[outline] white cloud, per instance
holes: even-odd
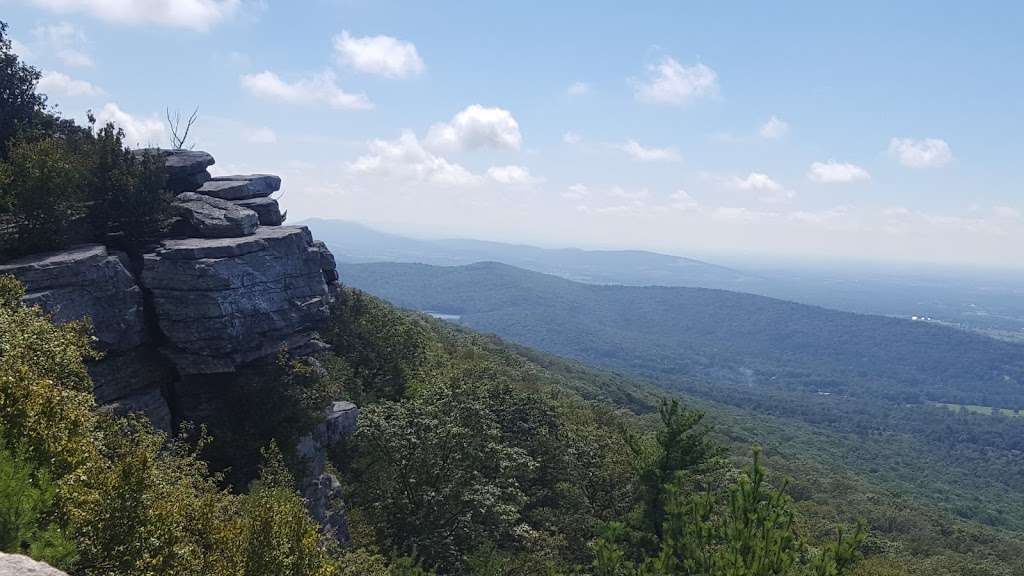
[[[567,144],[574,145],[582,142],[583,138],[580,134],[572,131],[568,131],[563,134],[562,138],[563,142]]]
[[[392,78],[404,78],[422,73],[425,67],[414,44],[388,36],[354,37],[346,30],[339,35],[335,36],[333,41],[337,59],[342,63],[362,72]]]
[[[29,59],[33,57],[33,53],[27,46],[16,39],[10,38],[11,43],[12,47],[12,51],[23,61]]]
[[[581,183],[576,183],[568,187],[566,191],[561,194],[564,198],[572,200],[580,200],[586,197],[590,194],[589,188],[585,185]]]
[[[733,176],[729,182],[732,187],[743,190],[766,191],[779,191],[783,189],[782,185],[777,182],[764,173],[753,172],[744,178]]]
[[[789,124],[773,115],[769,120],[762,125],[759,130],[759,135],[765,139],[779,139],[785,136],[789,131]]]
[[[75,97],[78,96],[98,96],[104,94],[103,90],[87,81],[74,79],[67,75],[56,71],[44,71],[37,85],[37,90],[50,96],[59,95]]]
[[[591,86],[587,83],[578,81],[571,84],[567,89],[567,94],[571,96],[575,96],[587,94],[591,91]]]
[[[31,0],[34,5],[58,13],[84,13],[102,20],[123,24],[152,24],[160,26],[183,28],[204,31],[233,15],[241,4],[241,0]]]
[[[889,145],[888,151],[890,155],[896,158],[905,166],[912,168],[923,168],[940,167],[949,163],[953,158],[950,146],[944,140],[931,138],[922,139],[900,138],[892,138]]]
[[[825,162],[816,162],[812,163],[807,174],[808,178],[815,182],[824,183],[848,183],[858,181],[871,180],[870,174],[863,168],[854,164],[837,162],[833,160]]]
[[[425,149],[412,131],[404,131],[398,139],[393,141],[375,140],[369,143],[369,152],[348,165],[352,173],[371,175],[451,187],[462,187],[480,184],[481,177],[472,173],[460,165],[452,162]]]
[[[671,207],[677,210],[688,211],[699,209],[699,203],[688,193],[684,190],[680,189],[670,195],[670,207]]]
[[[515,165],[489,167],[486,173],[489,178],[501,184],[512,185],[528,185],[540,182],[542,179],[532,176],[526,167]]]
[[[241,76],[241,85],[252,94],[295,104],[324,104],[339,109],[369,109],[373,107],[366,95],[347,93],[336,85],[334,73],[328,71],[305,78],[292,83],[286,82],[273,72],[265,71]]]
[[[723,206],[715,209],[710,215],[713,220],[725,222],[753,222],[762,220],[776,215],[775,213],[751,210],[744,207],[731,207]]]
[[[677,162],[681,160],[679,152],[672,148],[663,148],[645,147],[634,140],[631,140],[615,146],[636,160],[647,162]]]
[[[763,173],[753,172],[743,178],[734,176],[726,181],[726,184],[737,189],[759,192],[758,201],[768,204],[775,204],[786,203],[793,199],[796,195],[795,191],[786,188],[779,183]]]
[[[796,211],[790,212],[787,216],[789,220],[813,226],[823,227],[832,229],[845,228],[849,228],[852,223],[847,221],[850,211],[848,207],[840,206],[829,210],[817,211]]]
[[[693,99],[717,94],[718,90],[717,74],[712,69],[701,63],[688,67],[682,65],[672,57],[666,56],[657,64],[648,66],[648,77],[646,81],[636,83],[635,96],[640,101],[659,104],[682,105]]]
[[[107,103],[101,110],[96,113],[97,124],[101,126],[111,121],[125,132],[125,144],[132,147],[138,147],[157,146],[163,143],[165,131],[163,119],[155,115],[145,118],[134,116],[122,110],[114,103]]]
[[[637,190],[631,191],[615,186],[609,190],[607,194],[610,197],[636,201],[644,200],[649,197],[650,193],[645,187]]]
[[[1009,220],[1016,220],[1021,219],[1021,212],[1014,208],[1007,206],[997,206],[993,208],[993,214],[998,218]]]
[[[518,123],[509,111],[497,107],[489,108],[474,104],[457,113],[450,122],[436,124],[431,127],[426,137],[426,141],[429,145],[464,149],[490,148],[507,149],[519,149],[522,141]]]
[[[66,65],[73,67],[93,67],[95,64],[91,57],[85,50],[85,46],[88,42],[87,38],[84,33],[68,22],[62,22],[57,24],[39,27],[33,30],[36,39]]]
[[[243,134],[246,141],[255,144],[272,144],[277,142],[276,134],[272,129],[265,127],[245,129]]]

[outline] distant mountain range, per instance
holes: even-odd
[[[919,319],[977,331],[1009,340],[1024,341],[1024,275],[981,273],[974,271],[921,271],[834,264],[828,268],[808,265],[769,266],[763,263],[755,270],[723,266],[691,258],[634,250],[612,250],[550,249],[524,245],[461,239],[422,240],[383,232],[349,221],[312,219],[302,222],[327,243],[339,262],[359,263],[380,262],[408,262],[447,266],[493,261],[589,284],[651,285],[699,287],[745,292],[848,311]]]
[[[942,402],[1024,408],[1024,346],[923,322],[837,311],[749,294],[700,288],[592,285],[491,262],[449,267],[402,263],[344,264],[338,267],[344,283],[380,296],[400,306],[444,315],[476,330],[493,333],[521,344],[604,367],[649,377],[665,384],[696,382],[753,386],[814,393],[867,397],[900,403]]]

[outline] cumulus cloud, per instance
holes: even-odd
[[[526,167],[515,165],[507,165],[505,166],[495,166],[488,168],[486,175],[495,182],[508,185],[528,185],[538,183],[543,180],[533,176]]]
[[[677,162],[681,160],[679,153],[673,148],[666,148],[644,147],[635,140],[631,140],[616,146],[635,160],[647,162]]]
[[[690,211],[698,209],[700,204],[687,192],[684,190],[680,189],[670,194],[670,207],[677,210]]]
[[[825,162],[816,162],[812,163],[807,174],[808,178],[819,183],[848,183],[858,181],[870,180],[871,176],[864,168],[850,163],[842,163],[832,160]]]
[[[426,137],[428,145],[462,149],[494,148],[499,149],[519,149],[522,141],[518,123],[509,111],[496,107],[490,108],[474,104],[457,113],[450,122],[433,124]]]
[[[902,138],[892,138],[889,145],[888,152],[902,164],[911,168],[925,168],[940,167],[949,163],[953,157],[950,146],[944,140],[931,138],[922,139]]]
[[[583,139],[581,135],[572,131],[568,131],[563,134],[562,138],[563,142],[567,144],[574,145],[580,143]]]
[[[397,140],[375,140],[369,143],[369,152],[349,164],[349,169],[352,173],[370,175],[450,187],[463,187],[479,184],[482,178],[459,165],[432,153],[423,147],[414,133],[405,130]]]
[[[85,34],[73,25],[67,22],[38,27],[32,31],[39,43],[66,65],[73,67],[93,67],[95,63],[89,54],[85,50],[88,40]]]
[[[241,4],[241,0],[30,0],[35,6],[60,14],[73,13],[83,13],[102,20],[129,25],[147,24],[204,31],[233,15]]]
[[[591,86],[587,83],[578,81],[571,84],[567,89],[567,94],[571,96],[575,96],[587,94],[591,91]]]
[[[404,78],[423,73],[425,66],[414,44],[385,35],[362,37],[354,37],[347,31],[342,31],[341,35],[336,35],[333,40],[335,53],[339,62],[361,72],[392,78]]]
[[[258,127],[244,130],[243,135],[246,141],[255,144],[272,144],[277,142],[276,134],[272,129],[265,127]]]
[[[104,94],[103,90],[87,81],[74,79],[67,75],[56,71],[44,71],[37,85],[37,91],[51,96],[58,95],[74,97],[79,96],[98,96]]]
[[[648,66],[648,76],[645,81],[635,82],[635,96],[638,101],[658,104],[681,105],[697,98],[715,95],[718,91],[718,80],[715,71],[701,63],[689,67],[682,65],[672,57],[666,56],[659,63]]]
[[[783,189],[782,185],[777,182],[764,173],[752,172],[747,176],[742,178],[734,175],[729,182],[732,187],[743,190],[768,191],[779,191]]]
[[[793,199],[797,195],[794,191],[786,188],[766,174],[756,172],[752,172],[745,177],[733,176],[725,182],[730,186],[737,189],[757,192],[759,193],[758,200],[764,203],[771,204],[785,203]]]
[[[325,104],[333,108],[354,110],[372,108],[372,104],[365,94],[355,94],[346,92],[337,86],[334,74],[328,71],[298,80],[291,83],[284,81],[276,73],[264,71],[256,74],[249,74],[241,76],[241,85],[252,94],[263,97],[295,104]]]
[[[572,200],[580,200],[586,197],[590,194],[589,188],[585,185],[581,183],[576,183],[569,186],[561,195],[565,198]]]
[[[759,130],[759,135],[765,139],[779,139],[785,136],[789,131],[789,124],[773,115],[770,119],[761,126]]]
[[[97,124],[102,126],[109,122],[113,123],[125,132],[125,144],[132,147],[158,146],[163,142],[165,133],[164,122],[159,116],[153,115],[144,118],[132,115],[122,110],[114,103],[108,103],[96,113]]]

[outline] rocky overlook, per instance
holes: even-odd
[[[120,411],[142,411],[159,427],[169,431],[173,421],[191,416],[177,409],[198,405],[180,394],[197,388],[184,381],[194,376],[231,373],[241,366],[273,359],[283,347],[300,356],[322,348],[315,338],[316,328],[327,318],[330,293],[337,279],[333,257],[322,243],[315,242],[306,227],[285,227],[277,202],[269,196],[280,189],[281,178],[269,174],[211,177],[207,169],[215,162],[211,154],[195,151],[145,150],[165,159],[169,189],[177,194],[168,236],[133,257],[98,244],[87,244],[52,253],[31,255],[0,266],[0,274],[13,274],[27,286],[26,302],[40,305],[61,322],[90,317],[103,359],[90,365],[98,403]]]

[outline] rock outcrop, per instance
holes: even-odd
[[[185,223],[184,232],[190,236],[202,238],[232,238],[246,236],[254,233],[260,222],[256,212],[222,199],[186,191],[177,196],[173,208]]]
[[[202,185],[197,191],[199,193],[227,200],[246,200],[256,198],[266,197],[280,189],[281,180],[278,176],[261,174],[240,175],[216,177]]]
[[[68,576],[66,573],[56,569],[45,563],[34,560],[26,556],[15,554],[7,554],[0,551],[0,576]]]
[[[54,252],[27,256],[0,266],[0,274],[13,274],[27,287],[26,304],[39,305],[48,311],[56,322],[62,323],[87,318],[91,319],[100,351],[123,351],[139,345],[145,340],[143,312],[143,293],[128,270],[126,254],[108,251],[103,245],[89,244]]]
[[[105,356],[88,367],[94,382],[97,402],[101,404],[116,404],[120,412],[135,411],[145,413],[160,429],[169,430],[171,418],[167,403],[162,400],[161,390],[173,377],[162,358],[148,350],[149,338],[145,320],[143,292],[130,272],[126,254],[110,251],[102,245],[89,244],[49,253],[28,256],[0,266],[0,274],[12,274],[25,285],[27,292],[24,302],[41,306],[59,323],[90,318],[97,347]]]
[[[207,168],[215,163],[213,156],[205,152],[186,150],[171,150],[155,148],[133,150],[134,155],[140,156],[151,155],[164,160],[167,176],[167,186],[169,190],[176,193],[195,190],[212,178]]]
[[[338,278],[334,257],[323,243],[314,241],[307,227],[281,227],[284,218],[275,199],[268,197],[282,185],[279,177],[261,174],[212,178],[206,169],[214,163],[212,155],[196,151],[145,149],[134,154],[156,156],[166,163],[169,190],[177,194],[169,235],[130,255],[93,244],[23,258],[0,266],[0,274],[14,274],[27,287],[26,303],[42,305],[59,323],[91,317],[102,359],[89,366],[100,409],[114,414],[143,413],[159,428],[170,432],[177,420],[210,421],[211,399],[234,377],[245,378],[248,370],[260,371],[285,348],[293,356],[307,356],[326,349],[315,333],[329,315],[329,306]],[[316,430],[298,447],[309,463],[308,474],[300,481],[314,517],[343,541],[348,537],[343,514],[337,511],[338,481],[325,472],[327,447],[354,431],[357,408],[349,402],[334,402]]]
[[[141,282],[151,294],[157,324],[166,341],[165,351],[182,375],[232,371],[238,366],[274,354],[283,346],[291,348],[304,345],[328,315],[328,291],[321,266],[322,257],[306,227],[259,227],[252,236],[214,240],[189,238],[164,241],[154,252],[145,254]]]
[[[306,473],[300,482],[300,490],[314,519],[320,523],[324,531],[343,543],[348,542],[350,538],[344,510],[337,508],[341,501],[341,487],[336,477],[326,472],[326,452],[330,447],[347,438],[355,432],[359,412],[354,403],[343,401],[336,401],[328,408],[323,421],[312,433],[301,440],[297,448],[298,454],[302,456],[306,463]]]
[[[277,200],[267,197],[262,197],[251,199],[234,201],[235,205],[254,211],[257,215],[259,220],[259,224],[263,226],[278,226],[284,223],[285,217],[280,210]]]

